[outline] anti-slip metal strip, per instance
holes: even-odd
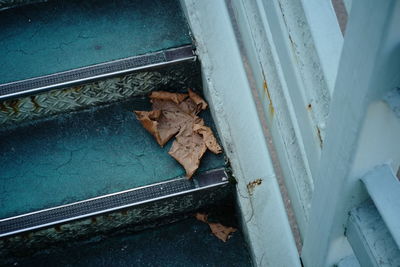
[[[182,47],[170,49],[158,52],[113,61],[67,71],[39,77],[4,84],[0,84],[0,100],[30,94],[85,82],[116,75],[129,73],[134,71],[166,65],[184,61],[196,60],[191,44]]]
[[[0,237],[6,236],[22,232],[36,229],[78,219],[92,216],[138,205],[163,199],[209,188],[223,185],[228,183],[227,175],[223,169],[217,169],[199,174],[192,180],[181,178],[146,186],[102,196],[65,205],[12,217],[0,220]]]

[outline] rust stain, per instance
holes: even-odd
[[[79,92],[83,87],[84,86],[77,86],[72,88],[75,92]]]
[[[92,224],[96,224],[97,222],[97,221],[96,217],[91,217],[91,222]]]
[[[27,233],[22,233],[21,235],[23,239],[28,240],[32,238],[32,233],[30,232],[25,232]]]
[[[274,108],[270,94],[266,80],[264,80],[263,85],[264,92],[265,92],[268,98],[269,102],[269,111],[272,116],[274,116],[275,111]]]
[[[61,232],[62,231],[61,226],[62,225],[57,225],[53,228],[58,232]]]
[[[78,86],[70,87],[62,89],[62,92],[64,93],[71,94],[69,93],[80,92],[83,88],[84,86],[82,85],[80,86]],[[53,90],[52,92],[54,92]]]
[[[78,87],[70,87],[62,89],[62,92],[65,93],[73,93],[73,92],[78,90],[79,92],[79,89],[75,89]],[[53,92],[57,94],[57,91],[51,91]]]
[[[30,96],[31,101],[33,104],[35,108],[35,110],[37,110],[41,108],[41,107],[37,102],[35,96]]]
[[[8,101],[8,105],[13,109],[14,113],[19,113],[19,99],[13,99],[15,100],[10,100]]]
[[[323,141],[322,137],[321,132],[318,126],[317,127],[317,134],[319,141],[321,149],[323,146]]]
[[[250,196],[253,194],[255,187],[259,186],[260,184],[261,186],[262,181],[263,180],[259,178],[253,181],[248,183],[247,185],[247,189]]]
[[[3,112],[7,112],[8,110],[7,106],[2,102],[1,104],[0,102],[0,108]]]
[[[121,214],[125,216],[128,214],[127,211],[128,210],[123,210],[122,209]]]

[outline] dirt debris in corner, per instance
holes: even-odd
[[[204,99],[189,89],[187,94],[166,92],[162,91],[155,91],[150,94],[150,100],[152,104],[152,111],[134,111],[137,118],[148,132],[153,135],[159,145],[163,147],[172,137],[176,137],[169,152],[168,153],[180,163],[185,169],[187,177],[191,178],[198,168],[201,160],[207,149],[216,154],[222,153],[222,150],[215,137],[211,129],[205,125],[203,119],[198,116],[201,111],[206,109],[208,105]]]
[[[250,196],[252,196],[254,191],[255,187],[261,185],[262,181],[262,180],[263,179],[259,178],[253,181],[248,183],[247,185],[247,189]]]

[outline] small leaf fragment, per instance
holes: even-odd
[[[161,91],[154,91],[150,94],[150,98],[153,99],[157,99],[162,100],[171,101],[177,104],[181,103],[182,101],[188,97],[188,94],[173,93]]]
[[[232,227],[227,227],[219,223],[208,223],[213,234],[218,238],[224,242],[226,242],[231,236],[231,234],[237,231],[237,229]]]
[[[208,215],[204,213],[196,213],[195,215],[196,219],[205,223],[207,223],[208,217]]]
[[[203,222],[208,224],[214,236],[215,236],[222,241],[225,242],[231,237],[232,233],[236,232],[237,230],[236,228],[232,227],[228,227],[223,225],[219,223],[214,223],[208,222],[208,215],[204,213],[196,213],[195,215],[196,219]]]

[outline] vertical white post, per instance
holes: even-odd
[[[371,101],[381,96],[384,91],[398,85],[398,75],[400,71],[400,1],[394,0],[381,1],[377,0],[353,0],[351,12],[346,32],[339,68],[328,119],[326,140],[323,147],[321,162],[315,182],[309,225],[304,240],[302,255],[303,264],[307,267],[316,267],[331,266],[345,255],[347,251],[341,251],[346,243],[344,234],[348,211],[351,207],[352,199],[356,191],[358,177],[351,177],[351,169],[358,143],[360,130],[363,124],[366,110]]]

